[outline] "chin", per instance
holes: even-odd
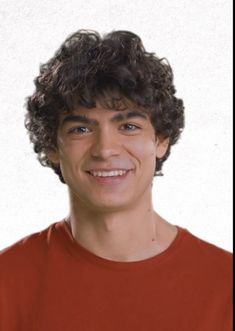
[[[128,206],[131,204],[126,201],[103,201],[105,202],[100,201],[94,202],[96,201],[90,201],[89,204],[89,209],[92,210],[96,210],[102,212],[110,212],[122,210],[128,208]]]

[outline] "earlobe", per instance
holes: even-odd
[[[161,159],[166,153],[168,149],[169,145],[169,144],[170,139],[169,138],[161,137],[158,136],[156,139],[156,157],[159,159]]]
[[[60,163],[59,160],[60,162],[59,158],[59,154],[57,150],[55,149],[51,149],[46,152],[48,153],[46,153],[49,160],[50,161],[55,164],[59,164]]]

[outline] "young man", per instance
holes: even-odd
[[[35,81],[36,89],[34,94],[28,98],[26,124],[35,151],[42,165],[51,167],[68,188],[70,200],[70,213],[64,220],[55,223],[39,233],[32,234],[2,251],[0,258],[0,329],[8,331],[19,330],[94,331],[127,331],[134,330],[231,331],[231,253],[199,239],[183,228],[170,224],[153,210],[151,192],[153,176],[160,174],[163,162],[169,157],[171,146],[176,143],[184,126],[183,100],[176,98],[171,67],[166,61],[145,50],[139,37],[129,31],[116,31],[101,37],[95,32],[81,30],[68,38],[50,61],[41,66],[39,75]]]

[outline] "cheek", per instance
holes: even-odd
[[[129,151],[139,162],[144,163],[142,162],[147,163],[155,165],[156,155],[156,148],[155,141],[151,139],[148,138],[144,139],[143,138],[139,139],[131,140],[128,142],[128,147]]]
[[[83,151],[84,147],[83,149],[84,144],[78,144],[78,142],[76,141],[72,141],[68,142],[68,141],[66,142],[61,142],[59,147],[60,154],[60,158],[62,161],[63,162],[69,162],[69,163],[74,160],[74,161],[81,158],[81,156],[84,152]]]
[[[82,158],[85,152],[82,147],[76,143],[68,143],[66,144],[62,144],[61,143],[59,152],[60,156],[60,164],[61,170],[65,178],[75,174],[77,175],[78,170],[79,172],[79,167],[81,163]]]

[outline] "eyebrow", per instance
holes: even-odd
[[[62,126],[69,122],[76,122],[98,126],[99,124],[99,122],[97,120],[93,119],[90,118],[85,115],[69,114],[64,118],[62,122]],[[139,111],[130,111],[129,113],[123,114],[119,113],[115,115],[111,118],[111,122],[120,122],[126,119],[137,117],[147,120],[147,114],[144,113]]]
[[[84,115],[79,115],[71,114],[67,116],[63,119],[62,124],[62,126],[69,122],[78,122],[86,124],[89,124],[98,125],[98,121],[97,121],[93,119],[91,119]]]

